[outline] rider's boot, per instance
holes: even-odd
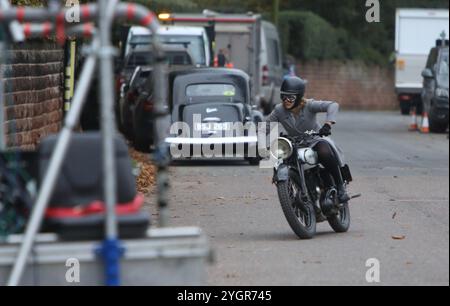
[[[338,170],[333,174],[335,174],[334,177],[338,194],[338,198],[339,204],[343,204],[349,201],[350,200],[350,196],[348,194],[346,190],[346,187],[340,169],[336,169]]]
[[[338,194],[338,199],[340,204],[343,204],[349,201],[350,200],[350,196],[348,194],[346,190],[346,188],[344,184],[338,184],[337,188]]]

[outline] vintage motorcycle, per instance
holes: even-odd
[[[272,146],[271,154],[279,162],[275,163],[273,182],[277,187],[279,199],[284,214],[290,226],[297,236],[303,239],[311,239],[315,235],[317,222],[327,221],[333,229],[337,233],[347,232],[350,226],[350,212],[348,202],[340,204],[338,200],[338,192],[332,176],[319,164],[317,153],[311,148],[311,144],[319,134],[314,131],[310,131],[294,137],[278,137],[276,146]],[[341,170],[345,184],[351,183],[352,179],[349,167],[345,165]],[[352,199],[361,196],[356,194]]]

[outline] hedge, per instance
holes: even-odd
[[[279,29],[283,44],[284,51],[301,60],[307,61],[312,60],[343,60],[347,59],[354,60],[361,60],[368,63],[379,64],[384,64],[387,62],[381,54],[368,46],[362,44],[359,40],[354,38],[344,29],[334,27],[320,16],[308,11],[284,11],[280,12],[279,23]]]

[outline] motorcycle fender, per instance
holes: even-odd
[[[353,178],[350,169],[348,165],[345,165],[345,166],[341,168],[341,173],[344,180],[345,181],[348,183],[352,182],[353,180]]]
[[[280,165],[278,169],[275,171],[274,176],[274,182],[278,183],[281,182],[287,181],[289,178],[289,167],[286,165]]]

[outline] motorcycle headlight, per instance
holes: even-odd
[[[310,165],[314,165],[318,164],[318,156],[316,152],[313,149],[309,148],[298,149],[298,155],[301,161]]]
[[[290,157],[292,155],[293,151],[293,147],[291,141],[285,138],[281,137],[277,139],[276,143],[272,144],[271,151],[272,156],[276,159],[286,159]]]
[[[435,93],[437,97],[449,98],[449,90],[444,88],[437,88]]]

